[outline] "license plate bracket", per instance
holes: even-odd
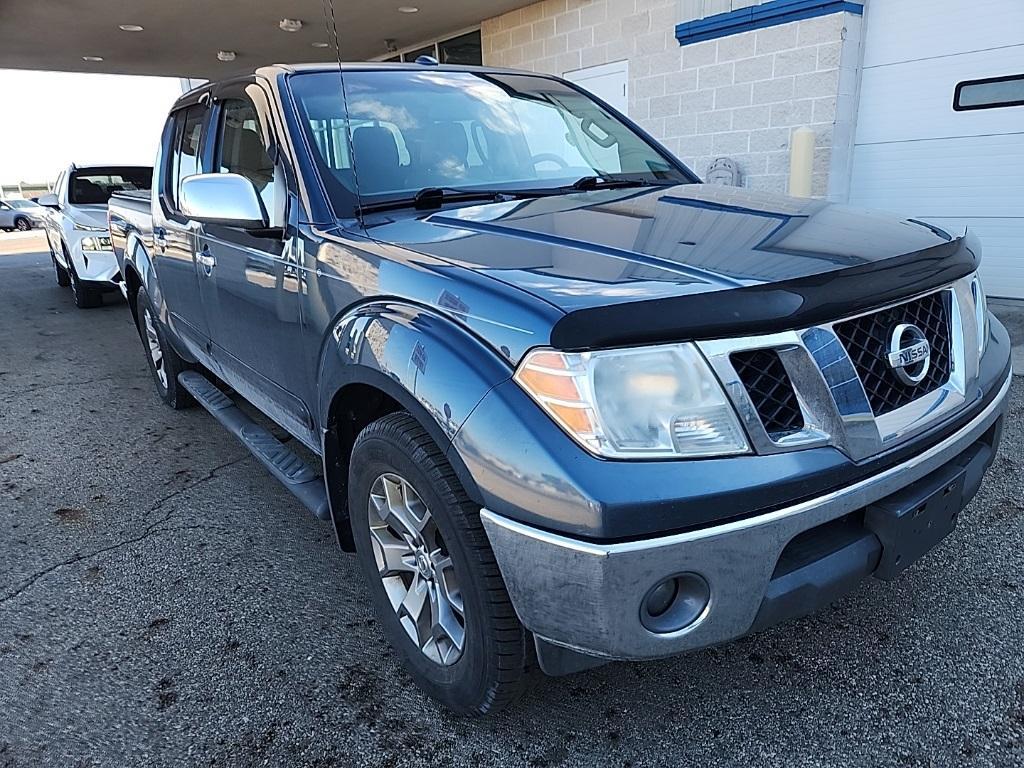
[[[954,529],[963,506],[966,472],[965,467],[948,465],[904,489],[869,506],[865,511],[865,527],[872,531],[882,543],[882,554],[874,575],[883,580],[893,580],[904,570],[933,548]]]

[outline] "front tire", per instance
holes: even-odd
[[[181,410],[194,405],[194,398],[179,384],[177,375],[190,367],[175,351],[168,341],[155,309],[144,288],[140,288],[136,298],[138,328],[145,350],[149,366],[160,397],[166,405],[175,410]]]
[[[80,309],[90,309],[98,307],[102,305],[102,293],[94,288],[90,288],[80,280],[74,266],[74,262],[65,248],[64,254],[67,265],[67,271],[69,275],[69,282],[76,306]]]
[[[71,284],[71,280],[68,271],[60,265],[51,249],[51,259],[53,264],[55,275],[55,279],[58,286],[63,287],[67,287]]]
[[[18,218],[15,222],[15,229],[20,232],[25,232],[30,231],[32,227],[31,223],[28,219],[22,218]]]
[[[479,517],[479,511],[468,498],[449,463],[419,423],[406,412],[388,414],[364,429],[356,439],[349,468],[349,513],[358,557],[365,573],[380,624],[420,689],[459,715],[480,716],[501,709],[519,697],[525,687],[528,638],[515,613]]]

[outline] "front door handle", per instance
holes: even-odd
[[[153,231],[153,238],[155,246],[161,249],[165,249],[167,246],[166,231],[163,227],[156,227]]]
[[[216,265],[216,259],[210,252],[208,248],[204,246],[201,252],[197,258],[198,263],[202,266],[206,275],[210,276]]]

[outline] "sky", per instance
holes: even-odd
[[[0,91],[3,95],[3,106],[0,110],[0,184],[52,182],[61,169],[72,163],[152,164],[167,111],[182,91],[180,81],[176,78],[7,70],[0,69]]]

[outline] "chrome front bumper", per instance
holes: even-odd
[[[995,397],[973,420],[949,437],[911,459],[857,483],[813,499],[752,518],[670,536],[625,543],[595,544],[543,531],[482,509],[481,517],[514,606],[523,624],[543,641],[591,656],[635,660],[663,657],[735,639],[751,630],[784,547],[798,534],[861,509],[916,482],[953,460],[982,438],[1003,414],[1011,380],[1009,374]],[[698,619],[686,628],[666,634],[651,633],[640,621],[640,606],[649,590],[669,575],[696,572],[710,585],[710,603]]]

